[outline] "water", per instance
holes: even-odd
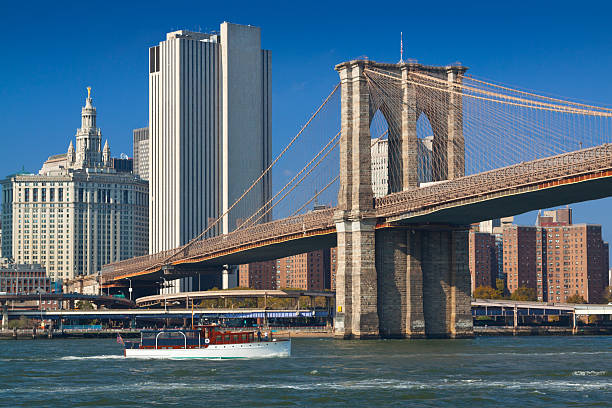
[[[329,339],[293,339],[293,357],[255,360],[203,360],[187,361],[157,360],[126,360],[114,339],[0,341],[0,406],[178,406],[182,407],[273,406],[510,406],[518,407],[575,406],[612,406],[612,336],[595,337],[479,337],[472,340],[380,341],[337,341]]]

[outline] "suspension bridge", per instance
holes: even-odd
[[[459,65],[440,67],[414,63],[384,64],[366,60],[356,60],[336,65],[341,81],[256,181],[222,214],[199,235],[179,248],[105,265],[102,271],[103,286],[123,285],[128,280],[153,282],[218,270],[223,265],[274,259],[337,245],[336,305],[335,334],[338,338],[397,337],[463,337],[472,335],[467,231],[469,224],[537,209],[612,196],[611,109],[544,95],[467,75],[467,68]],[[274,168],[280,184],[261,208],[248,208],[249,194]],[[214,235],[237,207],[241,209],[235,229],[228,234]],[[378,147],[383,147],[382,162],[371,154]]]

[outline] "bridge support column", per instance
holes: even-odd
[[[376,265],[378,281],[378,309],[381,336],[396,338],[421,338],[425,337],[444,338],[471,337],[473,333],[470,298],[470,279],[467,261],[467,232],[463,230],[448,229],[442,230],[429,230],[406,228],[380,230],[376,236]]]
[[[379,323],[377,309],[377,278],[375,264],[375,220],[358,220],[337,223],[338,235],[338,267],[336,277],[336,303],[337,309],[334,330],[334,336],[340,338],[375,338],[379,336]]]
[[[473,336],[473,328],[471,310],[470,285],[471,280],[468,267],[468,230],[449,229],[437,231],[421,231],[422,243],[423,295],[423,312],[425,320],[425,333],[427,337],[444,337],[457,338]]]

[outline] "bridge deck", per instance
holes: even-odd
[[[445,224],[466,225],[472,222],[512,215],[541,208],[544,204],[555,205],[589,200],[612,195],[612,143],[596,147],[532,161],[393,194],[375,200],[375,214],[378,219],[377,228],[390,228],[408,224]],[[246,229],[199,241],[188,247],[130,259],[103,266],[103,283],[108,284],[125,278],[158,279],[163,275],[162,267],[168,265],[180,268],[189,265],[196,265],[201,268],[226,264],[238,264],[267,259],[273,259],[333,246],[336,240],[334,217],[335,209],[320,210],[251,227]],[[197,274],[195,270],[185,270],[184,275]]]

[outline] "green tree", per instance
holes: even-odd
[[[505,282],[503,279],[499,278],[497,278],[496,281],[496,288],[498,292],[502,295],[504,294],[506,290],[505,287]]]
[[[575,294],[573,295],[568,297],[566,300],[567,303],[578,304],[585,304],[587,303],[585,299],[580,295],[579,294]]]
[[[502,297],[500,291],[496,290],[489,286],[478,286],[474,291],[474,295],[473,293],[474,298],[481,299],[499,299]]]
[[[537,295],[535,289],[531,288],[523,287],[518,287],[511,295],[511,300],[520,301],[533,301],[537,300]]]
[[[76,302],[76,308],[80,310],[93,310],[94,308],[93,304],[89,301],[85,300],[80,300]]]

